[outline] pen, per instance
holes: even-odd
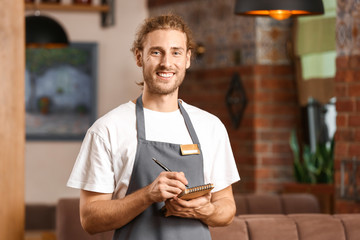
[[[166,171],[168,172],[172,172],[172,171],[160,162],[156,159],[154,158],[151,159],[156,163],[162,168]],[[187,187],[188,187],[188,185],[184,185]]]

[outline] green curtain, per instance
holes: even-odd
[[[303,79],[305,80],[313,78],[330,78],[335,76],[336,45],[336,0],[323,0],[325,11],[325,15],[310,17],[299,17],[297,21],[295,55],[300,56],[301,62]]]

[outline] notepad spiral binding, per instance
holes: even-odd
[[[185,190],[186,194],[189,193],[197,192],[199,191],[206,190],[212,188],[213,188],[213,184],[209,183],[211,184],[202,185],[189,188]]]
[[[177,197],[184,199],[190,199],[204,195],[211,191],[214,187],[214,184],[210,183],[202,185],[201,185],[189,188],[187,188]]]

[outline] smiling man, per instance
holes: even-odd
[[[136,59],[136,64],[143,70],[143,81],[139,83],[143,88],[142,95],[135,100],[121,105],[96,121],[88,131],[68,182],[68,186],[81,189],[80,202],[80,217],[83,228],[90,233],[115,230],[113,239],[148,239],[152,240],[171,239],[211,239],[208,226],[225,226],[231,222],[236,210],[231,186],[239,177],[226,130],[224,126],[217,117],[184,102],[178,99],[178,90],[185,77],[186,70],[190,67],[191,55],[194,45],[190,30],[180,17],[170,14],[147,19],[139,29],[132,50]],[[211,193],[191,200],[184,200],[177,197],[187,186],[197,186],[206,183],[213,183],[215,187]],[[155,158],[174,171],[163,171],[151,158]],[[186,147],[192,148],[191,154],[185,154],[181,150]]]

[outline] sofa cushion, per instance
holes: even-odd
[[[213,240],[249,240],[248,235],[247,229],[246,225],[245,220],[237,217],[235,217],[233,221],[230,225],[223,227],[209,227],[212,239]]]
[[[327,240],[332,239],[341,240],[345,240],[346,238],[344,230],[343,225],[339,218],[336,218],[331,215],[323,214],[291,214],[287,216],[292,219],[296,222],[298,230],[299,239],[304,240]]]
[[[335,214],[334,217],[339,218],[342,222],[344,226],[346,238],[348,240],[358,240],[360,236],[360,214]]]
[[[247,214],[285,214],[308,213],[320,213],[320,207],[317,198],[311,194],[305,193],[274,194],[238,194],[234,194],[236,206],[236,215]]]
[[[247,195],[246,196],[246,203],[247,205],[248,213],[255,214],[276,214],[281,213],[283,212],[282,207],[281,200],[278,195],[264,194],[249,194]]]
[[[285,216],[279,216],[270,215],[268,216],[262,216],[246,218],[246,222],[248,227],[249,237],[251,239],[286,240],[297,240],[298,238],[297,228],[295,222],[291,219],[290,219]]]
[[[284,194],[280,195],[281,200],[283,207],[283,213],[286,214],[307,213],[320,213],[320,208],[319,203],[317,199],[314,195],[305,193],[304,194],[298,193],[300,194]]]

